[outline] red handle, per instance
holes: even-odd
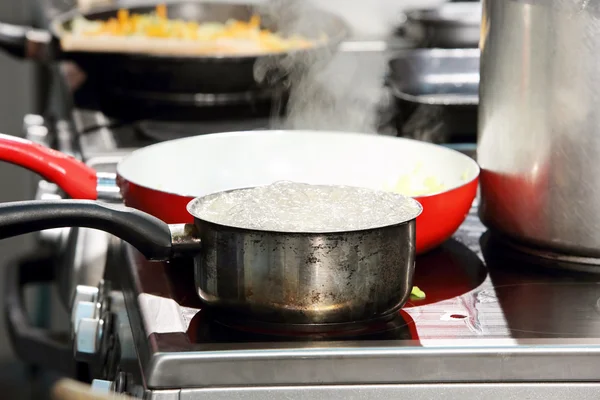
[[[21,166],[37,173],[57,185],[72,198],[93,200],[97,199],[97,178],[96,171],[73,157],[33,142],[14,136],[0,134],[0,160]]]

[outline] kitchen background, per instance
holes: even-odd
[[[0,57],[0,132],[17,135],[21,135],[22,118],[25,113],[35,111],[35,68],[30,64],[22,63],[2,53]],[[0,319],[0,389],[1,397],[17,399],[23,398],[30,393],[30,386],[27,381],[25,368],[16,358],[12,352],[4,324],[4,319]],[[15,166],[2,163],[0,167],[0,178],[3,188],[0,192],[0,202],[25,199],[32,186],[33,174]],[[32,6],[28,0],[1,0],[0,5],[0,17],[2,21],[14,23],[26,23],[32,19]],[[7,260],[21,253],[26,252],[32,244],[28,237],[21,237],[0,241],[0,268],[4,266]],[[4,277],[4,268],[0,272]]]
[[[190,259],[151,264],[102,232],[76,228],[0,242],[0,298],[9,297],[4,314],[10,323],[0,325],[0,398],[45,399],[54,377],[16,360],[9,341],[21,359],[93,384],[95,390],[122,392],[150,399],[262,399],[433,398],[441,392],[448,398],[464,400],[522,398],[545,400],[596,400],[600,391],[600,338],[598,260],[600,193],[594,161],[600,152],[598,124],[600,66],[597,62],[599,8],[589,1],[486,1],[483,21],[479,4],[445,4],[442,10],[409,13],[401,28],[403,8],[435,6],[453,0],[322,0],[318,3],[350,23],[354,37],[342,44],[324,68],[303,70],[303,59],[281,65],[297,79],[292,87],[250,91],[248,96],[215,96],[215,87],[230,83],[221,66],[206,73],[195,65],[192,78],[205,77],[197,86],[175,84],[184,63],[140,71],[137,57],[127,77],[119,58],[94,58],[87,79],[69,62],[47,70],[0,56],[1,131],[26,137],[92,164],[104,184],[109,182],[119,159],[137,149],[178,136],[193,136],[146,160],[147,148],[127,159],[153,180],[150,186],[163,190],[172,182],[201,184],[200,191],[213,190],[214,180],[225,189],[282,179],[281,173],[309,163],[297,180],[342,180],[347,184],[383,188],[413,195],[423,202],[424,212],[417,223],[415,272],[412,282],[403,279],[403,293],[418,288],[400,312],[383,321],[354,319],[343,330],[329,324],[280,324],[209,309],[197,298],[204,267],[194,288]],[[126,8],[150,0],[0,0],[0,20],[47,27],[47,19],[76,3],[113,2]],[[273,282],[273,287],[258,289],[275,304],[294,310],[293,299],[277,299],[279,279],[254,279],[265,264],[236,264],[245,280],[230,279],[230,264],[217,262],[217,297],[226,292],[255,296],[258,283]],[[4,187],[0,201],[56,197],[53,186],[22,170],[0,163]],[[289,131],[273,151],[270,134],[219,136],[214,149],[205,133],[276,127],[369,132],[358,136],[321,133],[308,141]],[[342,261],[334,254],[326,259],[302,258],[297,269],[322,272],[321,266],[337,269]],[[203,15],[205,6],[173,7],[168,12]],[[29,313],[23,312],[18,291],[33,283],[36,291],[26,293]],[[350,270],[347,283],[373,281],[377,270],[366,268],[374,274],[364,279]],[[312,9],[306,20],[317,33],[321,13]],[[125,203],[153,199],[124,190]],[[323,19],[336,39],[337,17]],[[153,209],[156,214],[184,211],[176,206]],[[316,314],[347,308],[315,305]],[[249,282],[248,290],[231,289],[229,283]],[[424,254],[429,236],[440,245]],[[114,185],[105,185],[101,194],[115,196]],[[60,290],[40,289],[49,278]],[[0,37],[15,31],[0,23]],[[24,332],[44,334],[32,342]],[[216,161],[235,168],[213,169]],[[19,142],[3,136],[1,146]],[[274,351],[282,340],[289,351]],[[56,83],[49,92],[44,75]],[[431,31],[423,26],[424,18],[435,26]],[[81,190],[83,181],[68,182]],[[472,161],[476,150],[481,169]],[[226,2],[267,0],[212,0]],[[387,135],[418,140],[391,139]]]
[[[21,130],[24,114],[38,112],[36,90],[39,84],[39,71],[30,63],[18,61],[0,52],[0,132],[15,135],[22,135]],[[416,6],[424,7],[441,3],[444,0],[329,0],[318,1],[319,5],[342,15],[353,28],[356,34],[365,37],[376,37],[387,34],[392,27],[398,24],[402,9]],[[43,395],[34,391],[43,391],[44,385],[33,385],[30,381],[32,373],[16,359],[10,347],[3,319],[0,319],[0,390],[2,398],[39,398]],[[19,200],[28,198],[33,190],[35,176],[20,168],[0,162],[0,177],[4,189],[0,191],[0,202]],[[37,20],[44,2],[58,1],[63,2],[68,0],[0,0],[0,20],[4,22],[25,24]],[[31,237],[21,237],[0,241],[0,268],[10,259],[29,250],[32,245]],[[92,0],[84,0],[88,5]],[[132,1],[123,1],[123,3],[132,3]],[[4,275],[4,267],[0,272]]]

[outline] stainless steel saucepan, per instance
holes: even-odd
[[[325,233],[291,233],[243,229],[219,224],[202,219],[198,215],[198,207],[203,198],[196,198],[189,203],[187,209],[194,218],[194,224],[168,225],[157,218],[135,209],[86,200],[33,201],[0,204],[0,239],[45,229],[64,227],[84,227],[102,230],[121,238],[139,250],[148,260],[165,261],[180,255],[194,256],[196,286],[200,297],[207,305],[231,315],[262,322],[306,325],[366,322],[394,315],[405,303],[411,292],[415,257],[415,221],[422,208],[416,200],[405,198],[413,205],[414,213],[407,219],[395,224],[365,230]]]

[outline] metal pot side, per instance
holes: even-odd
[[[252,320],[274,323],[295,324],[319,324],[361,322],[390,316],[398,311],[408,299],[412,288],[415,259],[416,219],[397,225],[362,231],[338,233],[314,234],[281,233],[246,230],[222,226],[196,219],[195,223],[202,245],[202,250],[195,258],[195,278],[199,296],[205,303],[218,310]]]
[[[572,1],[544,1],[484,0],[481,51],[481,69],[478,150],[478,161],[481,167],[481,195],[480,216],[485,225],[519,242],[566,254],[593,257],[600,257],[600,214],[598,210],[600,191],[597,172],[600,143],[598,112],[600,105],[599,87],[600,65],[597,59],[600,36],[591,34],[600,28],[597,5],[586,7]]]

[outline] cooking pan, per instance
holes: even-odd
[[[44,62],[63,60],[73,60],[93,82],[97,90],[122,97],[131,94],[133,99],[158,97],[162,94],[179,94],[202,93],[206,94],[243,93],[262,87],[279,84],[282,76],[301,65],[308,66],[332,53],[347,34],[346,25],[341,19],[327,12],[312,8],[297,1],[276,1],[260,5],[214,0],[209,1],[168,3],[168,17],[201,22],[225,22],[231,18],[246,21],[255,13],[261,16],[262,27],[285,34],[296,33],[311,39],[318,39],[324,34],[327,39],[312,48],[264,55],[232,56],[150,54],[141,52],[67,51],[62,49],[61,40],[77,16],[82,16],[91,20],[104,20],[117,15],[119,7],[98,8],[83,15],[77,9],[58,16],[51,22],[49,32],[21,26],[0,24],[0,47],[12,55]],[[153,11],[156,3],[129,8],[130,13],[147,13]]]
[[[434,8],[416,9],[406,12],[404,25],[400,28],[400,32],[407,38],[415,42],[418,47],[439,48],[477,48],[479,44],[482,10],[480,2],[452,2],[443,4]]]
[[[180,255],[194,257],[196,287],[202,302],[224,315],[250,321],[285,325],[287,329],[304,329],[306,325],[335,325],[339,327],[393,317],[407,300],[411,292],[415,258],[415,220],[422,208],[416,200],[398,195],[385,202],[405,211],[394,215],[382,225],[364,225],[352,230],[310,231],[282,231],[248,228],[244,225],[225,225],[221,217],[204,213],[202,203],[214,201],[222,192],[194,199],[186,207],[194,220],[193,224],[168,225],[159,219],[141,211],[118,205],[82,200],[35,201],[0,204],[0,239],[45,229],[64,227],[84,227],[102,230],[121,238],[139,250],[148,260],[167,261]]]
[[[116,176],[101,174],[71,157],[23,139],[0,134],[0,159],[33,170],[63,189],[69,197],[80,199],[123,199],[125,204],[153,215],[168,223],[192,223],[192,219],[186,210],[186,206],[193,198],[212,193],[241,188],[265,185],[284,180],[315,184],[331,184],[364,187],[379,190],[393,189],[400,183],[405,184],[401,193],[414,196],[422,205],[424,210],[417,220],[417,252],[422,253],[439,245],[452,235],[464,220],[475,197],[478,183],[479,167],[473,159],[456,151],[439,146],[414,140],[376,135],[344,132],[270,130],[211,134],[168,141],[138,149],[118,163]],[[412,193],[406,191],[406,182],[421,185],[433,179],[440,181],[444,185],[426,193]]]
[[[389,71],[387,82],[400,107],[396,117],[402,132],[402,136],[437,143],[467,143],[474,142],[476,138],[479,95],[479,65],[480,53],[478,49],[412,49],[398,53],[389,63]]]

